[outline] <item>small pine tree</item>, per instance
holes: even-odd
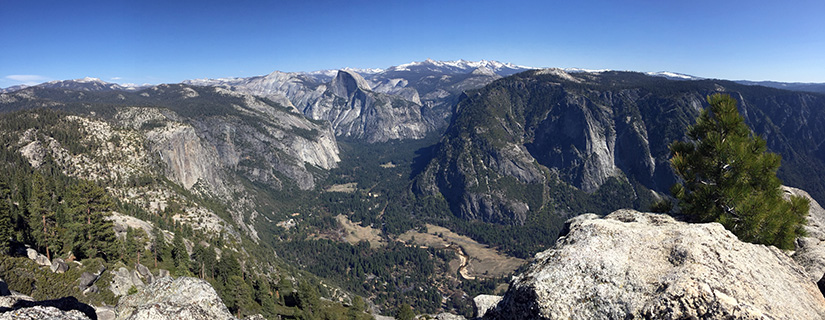
[[[727,95],[715,94],[708,97],[709,107],[702,111],[694,126],[689,127],[687,134],[689,141],[676,141],[670,145],[672,167],[682,181],[670,190],[679,201],[681,211],[701,222],[719,222],[744,241],[777,246],[783,249],[794,249],[794,239],[804,234],[803,228],[809,208],[809,200],[795,196],[788,200],[783,199],[780,180],[775,176],[781,160],[779,155],[767,151],[765,140],[753,134],[736,108],[736,100]]]

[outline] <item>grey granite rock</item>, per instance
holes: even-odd
[[[125,296],[120,299],[116,308],[118,315],[117,319],[141,320],[156,319],[182,319],[205,320],[234,319],[215,291],[208,282],[196,278],[182,277],[174,279],[167,277],[155,279],[152,284],[145,287],[136,294]]]
[[[0,296],[6,296],[11,295],[11,293],[7,285],[1,277],[0,280]]]
[[[502,300],[502,296],[490,295],[479,295],[473,298],[475,308],[475,312],[477,317],[481,317],[489,310],[493,308]]]
[[[93,274],[89,272],[83,272],[80,277],[78,281],[78,286],[81,291],[82,291],[89,287],[93,285],[96,280],[98,279],[98,275]]]
[[[129,290],[133,287],[137,289],[143,288],[145,285],[142,280],[141,280],[137,271],[131,271],[124,267],[120,267],[118,270],[112,271],[113,275],[114,275],[110,284],[109,289],[117,296],[123,296],[127,295]]]
[[[91,319],[77,310],[63,311],[54,307],[42,306],[33,306],[35,307],[23,308],[0,313],[0,320],[88,320]]]
[[[578,219],[569,225],[569,233],[559,239],[554,248],[538,254],[528,271],[515,277],[503,299],[496,308],[488,313],[486,319],[625,319],[632,318],[657,319],[825,319],[825,300],[815,284],[798,264],[777,248],[741,242],[718,223],[690,224],[677,221],[669,216],[626,210],[619,210],[601,219]]]
[[[69,267],[68,266],[64,260],[60,258],[55,258],[50,267],[50,270],[55,273],[63,273],[67,271]]]
[[[792,256],[793,259],[806,270],[811,280],[815,282],[819,281],[825,273],[825,209],[806,192],[800,189],[782,186],[786,196],[795,195],[802,196],[810,200],[810,208],[805,230],[808,236],[797,239],[796,244],[796,250]]]

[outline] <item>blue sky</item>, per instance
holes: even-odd
[[[825,1],[567,1],[391,1],[246,1],[70,1],[0,0],[0,27],[3,45],[0,49],[0,87],[90,76],[117,83],[153,83],[178,82],[186,79],[260,75],[275,71],[309,71],[322,69],[386,67],[429,58],[440,60],[495,60],[537,67],[570,67],[643,71],[671,71],[712,78],[825,83]]]

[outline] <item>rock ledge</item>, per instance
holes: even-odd
[[[539,253],[528,271],[514,278],[509,290],[497,307],[486,314],[485,319],[627,319],[634,318],[659,319],[825,319],[825,299],[801,267],[777,248],[741,242],[718,223],[692,224],[677,221],[669,216],[626,210],[620,210],[600,219],[591,213],[568,220],[568,233],[559,239],[555,248]]]

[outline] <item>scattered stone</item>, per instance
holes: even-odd
[[[92,285],[84,290],[83,289],[83,294],[86,295],[92,293],[99,293],[99,287],[95,284]]]
[[[83,272],[78,280],[79,282],[78,286],[81,291],[83,291],[94,284],[94,282],[98,279],[98,275],[93,274],[88,272]]]
[[[8,288],[8,285],[6,284],[2,278],[0,278],[0,296],[8,296],[12,294]]]
[[[554,248],[537,254],[534,262],[526,272],[515,277],[501,302],[486,314],[485,319],[798,319],[825,319],[825,298],[801,267],[778,248],[741,242],[719,223],[691,224],[677,221],[670,216],[626,210],[619,210],[603,218],[578,219],[569,225],[569,232],[558,240]]]
[[[158,274],[157,278],[159,278],[170,277],[170,273],[168,270],[162,269],[158,269]]]
[[[26,254],[29,259],[34,261],[37,257],[39,254],[37,251],[31,248],[26,248]]]
[[[115,320],[117,316],[115,309],[116,308],[105,306],[97,306],[95,307],[95,311],[97,318],[97,320]]]
[[[127,295],[129,290],[134,287],[134,288],[139,289],[145,286],[142,280],[141,280],[137,271],[131,271],[124,267],[120,267],[118,270],[112,271],[113,277],[109,288],[115,296],[123,296]]]
[[[146,280],[146,284],[150,284],[154,281],[154,277],[150,271],[147,267],[141,264],[137,263],[135,266],[136,271],[137,271],[142,278],[142,279]]]
[[[186,319],[201,320],[234,319],[213,288],[205,280],[187,277],[181,277],[174,279],[167,277],[158,279],[135,294],[122,297],[116,308],[119,319],[135,320],[140,319]]]
[[[489,310],[493,308],[502,300],[502,296],[492,295],[479,295],[473,298],[475,310],[476,317],[481,317]]]
[[[98,268],[97,274],[96,272],[95,275],[96,276],[98,277],[104,273],[107,269],[105,265],[101,264]]]
[[[64,260],[60,258],[56,258],[52,263],[50,268],[53,273],[63,273],[67,271],[69,267],[68,266],[68,265]]]
[[[244,320],[266,320],[266,318],[260,314],[254,314],[256,315],[251,315],[244,318]]]
[[[465,320],[467,319],[463,316],[449,313],[441,313],[437,315],[436,314],[435,319],[438,320]]]
[[[51,266],[51,262],[46,256],[39,253],[35,250],[27,247],[26,252],[28,258],[32,260],[39,265],[44,266]]]

